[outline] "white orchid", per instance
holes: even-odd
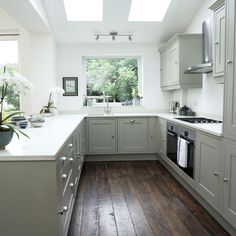
[[[52,87],[49,91],[50,94],[59,94],[63,95],[65,92],[65,90],[60,87]]]

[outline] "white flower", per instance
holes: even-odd
[[[52,87],[49,91],[50,94],[59,94],[63,95],[65,92],[65,90],[60,87]]]
[[[12,86],[14,90],[15,93],[20,94],[20,93],[25,94],[27,90],[31,90],[32,88],[32,84],[24,77],[18,73],[16,73],[12,76],[7,72],[6,71],[2,77],[0,77],[0,86]]]

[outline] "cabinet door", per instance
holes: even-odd
[[[118,121],[118,154],[135,153],[147,153],[148,149],[148,119],[146,118],[138,118],[134,117],[136,118],[119,118]]]
[[[88,131],[88,153],[91,154],[115,154],[116,152],[116,123],[115,119],[88,119],[88,127],[87,125]]]
[[[169,75],[170,71],[169,64],[168,54],[167,49],[166,51],[161,53],[160,57],[161,63],[161,69],[160,67],[161,73],[161,86],[164,87],[162,86],[167,86],[168,84]]]
[[[214,41],[215,41],[213,45],[214,47],[214,61],[213,65],[214,69],[214,75],[215,77],[222,76],[224,75],[225,55],[225,6],[223,6],[214,12]]]
[[[236,228],[236,145],[234,145],[226,143],[225,146],[225,151],[224,160],[223,158],[224,163],[223,182],[223,214],[226,219],[230,222],[232,226]]]
[[[178,84],[179,80],[179,66],[178,57],[179,59],[178,52],[178,43],[176,42],[175,44],[170,47],[169,52],[170,68],[170,73],[169,84],[167,85],[171,85]]]
[[[211,205],[217,209],[219,209],[219,198],[220,188],[221,166],[221,141],[208,136],[202,134],[198,134],[197,138],[196,159],[195,164],[196,162],[195,171],[195,179],[197,184],[197,188],[199,192]]]
[[[158,153],[161,157],[165,158],[166,156],[166,132],[167,134],[166,127],[166,120],[164,119],[158,118],[157,121],[157,126],[158,126],[157,130],[158,134],[157,132],[158,140]]]
[[[236,140],[236,92],[235,94],[236,88],[236,57],[235,59],[236,53],[235,40],[236,40],[235,36],[236,30],[235,9],[236,5],[234,0],[231,0],[227,1],[227,18],[226,23],[227,21],[226,28],[226,64],[225,89],[225,93],[224,126],[224,136],[228,138]]]
[[[156,128],[156,118],[152,117],[149,117],[148,120],[148,148],[147,153],[156,153],[156,132],[155,134]]]

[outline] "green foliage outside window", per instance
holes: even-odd
[[[13,111],[20,110],[20,102],[19,95],[15,94],[13,88],[9,87],[8,90],[8,92],[5,99],[6,103],[7,103],[5,107],[5,111]],[[7,72],[11,74],[12,75],[16,72],[18,72],[18,68],[16,64],[8,64],[7,67]],[[3,75],[3,67],[0,67],[0,76]],[[0,97],[2,92],[2,87],[0,85]]]
[[[87,96],[104,96],[102,95],[111,96],[112,102],[124,102],[133,98],[134,91],[138,91],[138,58],[92,58],[90,59],[86,59],[86,68],[87,90]]]

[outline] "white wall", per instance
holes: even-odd
[[[60,100],[60,110],[65,111],[79,111],[83,105],[83,96],[85,93],[85,79],[83,73],[82,57],[90,55],[129,55],[142,56],[143,66],[143,104],[146,109],[168,110],[168,103],[171,97],[171,92],[162,92],[160,88],[160,65],[158,47],[156,44],[147,44],[125,43],[92,43],[90,44],[59,44],[58,49],[58,85],[62,86],[62,77],[73,76],[77,76],[79,79],[79,97],[62,97]]]
[[[199,113],[203,113],[218,116],[222,118],[223,114],[223,95],[224,85],[220,84],[216,84],[212,74],[203,75],[203,85],[202,89],[188,89],[186,96],[186,105],[191,107],[195,111]],[[203,4],[199,10],[190,23],[185,33],[201,33],[202,22],[207,18],[213,14],[208,8],[215,0],[205,0]],[[174,92],[174,98],[178,97],[178,91]]]
[[[49,94],[48,92],[51,87],[56,85],[57,61],[57,45],[51,33],[29,33],[23,28],[8,14],[0,7],[0,32],[19,32],[18,42],[19,54],[19,65],[20,73],[30,80],[33,85],[34,89],[31,94],[30,92],[25,96],[21,96],[21,110],[26,112],[27,114],[34,113],[38,113],[44,104],[46,105],[48,98]]]

